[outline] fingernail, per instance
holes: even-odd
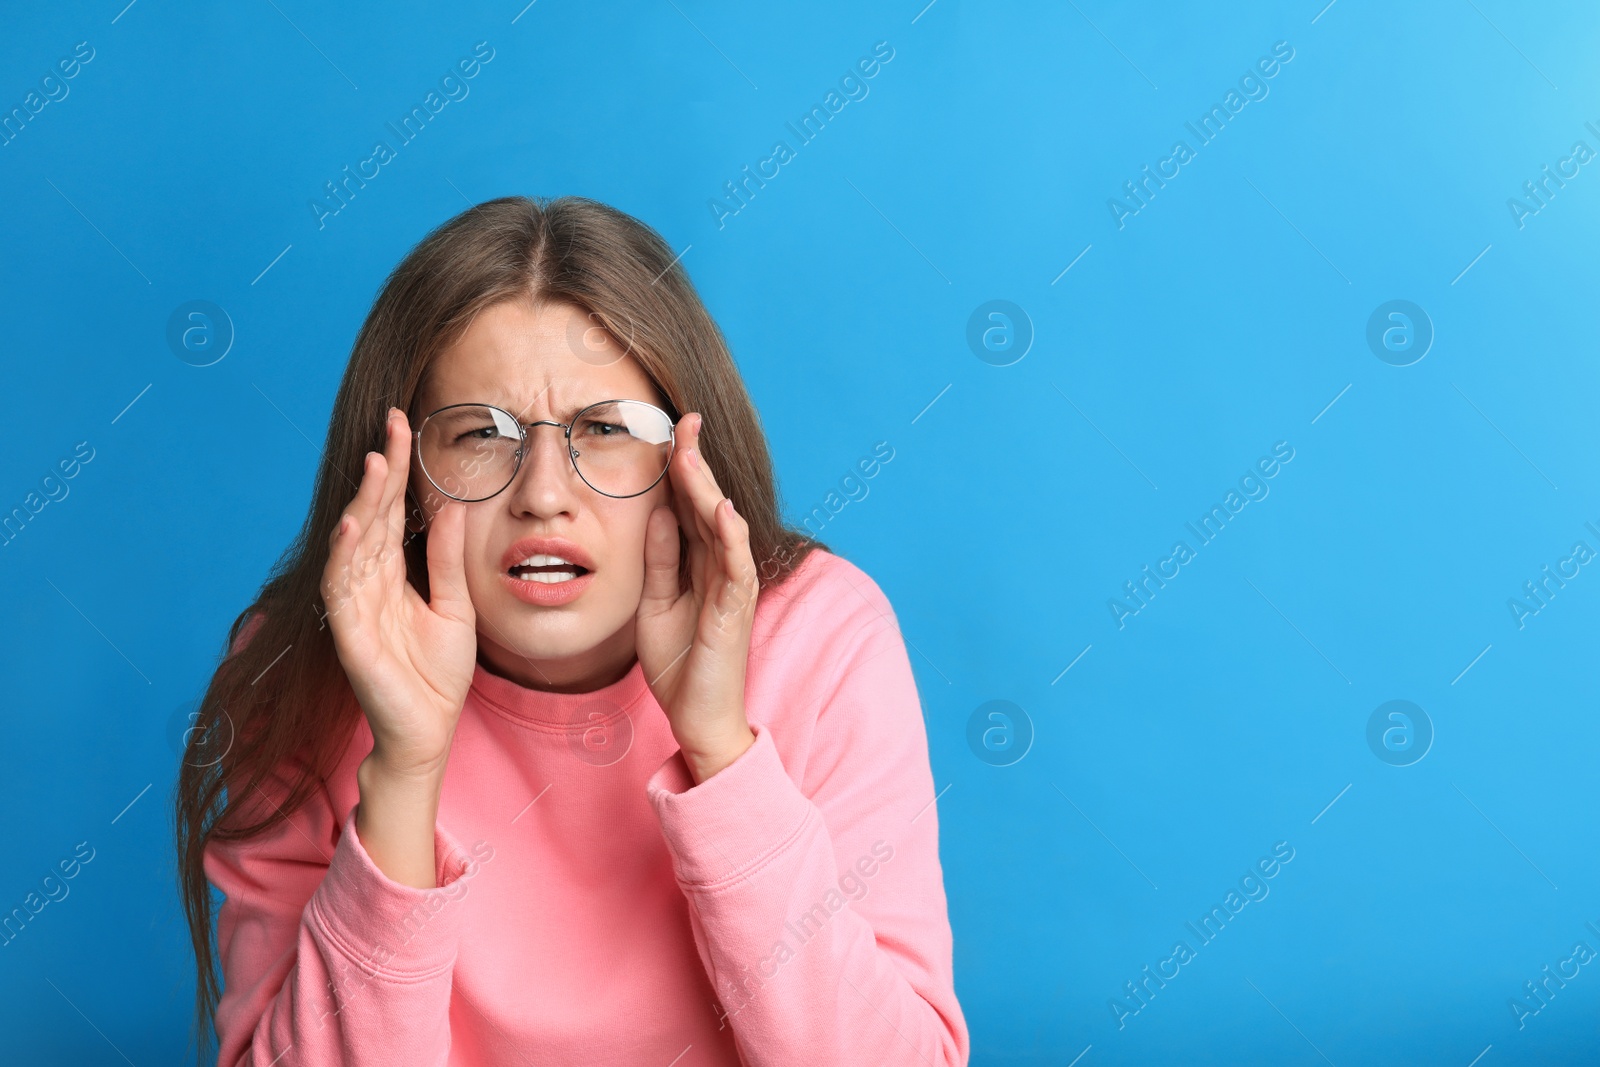
[[[698,468],[700,465],[700,458],[697,448],[690,447],[686,453],[686,457],[691,466]]]

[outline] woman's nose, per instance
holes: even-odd
[[[577,476],[569,454],[564,427],[545,423],[525,428],[524,455],[511,489],[520,503],[551,504],[544,498],[553,494],[560,501],[571,495]]]

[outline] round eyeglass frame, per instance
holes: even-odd
[[[655,404],[628,398],[614,398],[595,402],[579,410],[568,424],[546,419],[524,424],[511,412],[492,404],[465,402],[441,407],[425,416],[418,429],[412,431],[412,446],[418,462],[418,468],[433,487],[451,499],[466,503],[480,502],[497,496],[513,483],[528,452],[529,431],[535,426],[550,425],[562,428],[568,457],[574,471],[584,483],[596,492],[614,499],[628,499],[644,494],[654,488],[666,474],[676,447],[676,420]],[[512,471],[505,484],[487,496],[467,499],[456,496],[438,485],[421,461],[420,440],[426,421],[439,413],[461,407],[486,408],[503,413],[518,428],[519,442]],[[667,422],[670,445],[662,471],[648,486],[633,494],[620,495],[607,493],[597,487],[584,476],[577,463],[578,452],[571,446],[571,429],[586,412],[595,408],[618,403],[641,405],[659,412]]]

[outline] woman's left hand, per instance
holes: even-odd
[[[697,448],[703,418],[691,412],[678,422],[678,443],[669,467],[673,506],[656,508],[649,517],[646,536],[644,589],[636,619],[636,650],[646,679],[663,710],[695,782],[702,782],[733,762],[755,741],[745,713],[744,692],[750,642],[759,585],[748,539],[748,525],[723,494]],[[683,529],[690,554],[691,589],[679,593],[679,529]]]

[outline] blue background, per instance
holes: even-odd
[[[81,440],[95,456],[0,552],[9,757],[0,792],[8,832],[0,904],[8,912],[84,839],[96,856],[0,958],[0,1034],[26,1062],[175,1063],[188,1025],[195,976],[173,879],[170,802],[179,718],[215,665],[224,629],[302,523],[331,401],[353,338],[385,274],[427,230],[473,203],[505,194],[591,195],[651,223],[672,243],[728,337],[771,435],[790,517],[808,514],[883,440],[895,457],[816,533],[878,580],[898,610],[926,709],[962,1002],[977,1064],[1527,1064],[1590,1061],[1600,1046],[1600,964],[1588,965],[1520,1028],[1509,1002],[1582,941],[1600,952],[1594,655],[1600,580],[1587,565],[1522,625],[1507,603],[1581,541],[1600,552],[1595,323],[1600,162],[1590,162],[1519,226],[1507,202],[1581,140],[1600,152],[1600,16],[1583,5],[1477,0],[1206,5],[827,2],[768,9],[690,0],[628,4],[312,5],[296,0],[209,4],[113,3],[10,11],[0,46],[0,109],[10,110],[82,39],[96,55],[0,154],[5,396],[0,511],[18,506]],[[495,51],[469,88],[320,229],[309,203],[481,40]],[[1223,932],[1121,1025],[1111,1004],[1247,872],[1281,840],[1295,855]],[[237,334],[225,358],[202,368],[177,358],[164,336],[174,308],[197,298],[221,305]],[[1367,344],[1368,318],[1395,298],[1420,305],[1435,336],[1421,361],[1395,367]],[[1390,699],[1420,706],[1435,736],[1420,761],[1395,767],[1367,743],[1368,718]],[[1281,440],[1294,455],[1209,545],[1186,530]],[[1186,130],[1281,40],[1295,53],[1208,145]],[[787,130],[882,40],[895,54],[809,145]],[[1182,138],[1196,155],[1119,228],[1107,201]],[[1182,538],[1196,555],[1121,627],[1108,603]],[[710,202],[782,138],[797,154],[720,226]],[[969,320],[992,299],[1016,304],[992,350],[968,344]],[[1012,701],[1011,732],[969,745],[968,720],[990,700]]]

